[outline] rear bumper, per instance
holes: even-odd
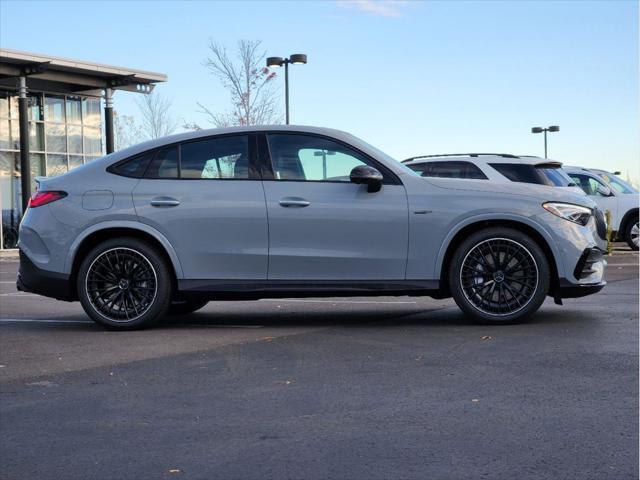
[[[75,292],[71,287],[71,281],[69,275],[44,270],[37,267],[28,257],[25,253],[19,250],[20,262],[19,271],[16,285],[18,290],[37,294],[61,300],[70,301],[76,300]]]

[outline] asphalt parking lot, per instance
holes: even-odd
[[[192,316],[171,318],[154,330],[124,333],[106,332],[87,320],[79,306],[15,291],[16,260],[0,259],[0,479],[145,479],[168,478],[202,479],[327,478],[364,479],[638,479],[638,255],[620,251],[609,259],[608,286],[599,295],[566,301],[561,308],[549,300],[529,323],[511,326],[480,326],[469,323],[451,301],[402,297],[214,302]]]

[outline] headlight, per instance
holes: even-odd
[[[547,202],[542,205],[544,209],[555,215],[583,226],[587,224],[593,212],[590,208],[572,204],[555,202]]]

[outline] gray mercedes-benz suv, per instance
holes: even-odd
[[[481,322],[504,323],[522,320],[537,310],[548,294],[560,304],[562,298],[584,296],[604,287],[604,224],[590,198],[560,189],[544,186],[443,178],[424,178],[368,144],[344,132],[316,127],[269,126],[228,128],[186,133],[148,142],[106,156],[58,177],[41,179],[20,227],[18,289],[69,301],[80,300],[89,317],[108,328],[123,330],[150,326],[168,312],[192,313],[210,300],[258,299],[268,297],[396,295],[427,295],[437,298],[453,297],[463,312]]]

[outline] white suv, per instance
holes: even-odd
[[[633,250],[638,250],[639,239],[639,195],[637,189],[614,174],[603,170],[578,167],[564,167],[564,169],[576,184],[582,188],[598,205],[600,209],[611,212],[612,229],[619,240],[626,241]]]
[[[477,180],[488,180],[493,182],[504,183],[517,182],[567,188],[579,193],[583,193],[562,169],[562,163],[553,160],[532,156],[520,156],[509,154],[472,153],[452,154],[419,156],[407,159],[401,162],[424,177],[457,178]]]

